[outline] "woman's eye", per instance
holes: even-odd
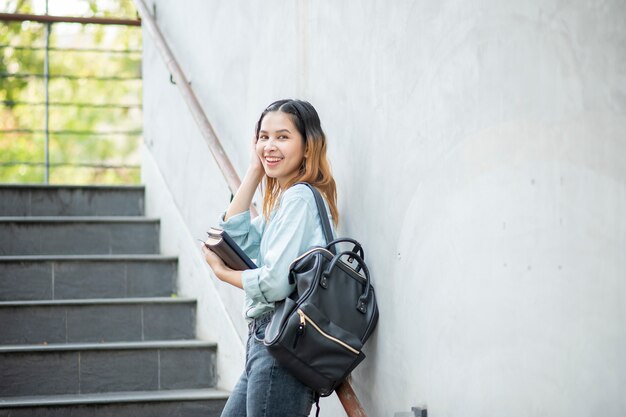
[[[268,139],[267,136],[259,136],[258,140],[266,140]]]
[[[282,135],[277,138],[279,139],[286,139],[289,137]]]

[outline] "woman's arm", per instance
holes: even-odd
[[[223,228],[227,229],[229,224],[228,219],[237,215],[248,211],[257,188],[264,175],[264,169],[260,160],[256,153],[256,135],[252,137],[250,153],[250,164],[242,182],[220,223]],[[250,222],[249,213],[244,216],[240,218],[232,225],[231,236],[249,256],[256,257],[260,236],[260,221]],[[203,244],[202,249],[205,259],[217,277],[221,280],[239,288],[243,288],[241,276],[242,272],[228,268],[220,258]]]
[[[255,192],[264,175],[264,169],[255,149],[256,145],[256,137],[253,137],[251,149],[251,159],[249,167],[240,186],[228,208],[224,217],[224,221],[235,215],[249,210]]]
[[[272,229],[266,232],[271,243],[270,248],[264,256],[264,265],[259,268],[242,271],[236,271],[228,268],[217,255],[205,247],[202,249],[206,260],[217,277],[221,280],[244,290],[249,297],[257,302],[268,303],[284,299],[292,292],[294,285],[288,283],[288,274],[289,266],[294,259],[310,247],[311,234],[316,225],[316,219],[313,214],[316,209],[314,201],[307,201],[299,195],[293,193],[294,189],[289,195],[285,195],[278,212],[272,221]],[[311,193],[307,188],[306,192]]]

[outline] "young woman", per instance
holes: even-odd
[[[279,100],[269,105],[260,116],[253,141],[250,165],[234,198],[220,221],[220,225],[242,248],[252,258],[256,258],[258,269],[238,271],[227,268],[218,256],[203,246],[205,259],[219,279],[244,290],[245,296],[244,314],[249,323],[245,368],[222,413],[222,417],[309,416],[315,393],[278,365],[263,344],[265,329],[272,317],[275,302],[285,299],[295,288],[288,283],[288,267],[293,260],[312,247],[326,244],[313,193],[306,185],[295,183],[306,182],[316,187],[324,197],[331,224],[337,224],[336,187],[326,155],[326,141],[317,112],[309,102],[297,100]],[[249,209],[255,191],[264,178],[263,214],[251,220]]]

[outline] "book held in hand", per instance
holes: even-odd
[[[244,270],[258,268],[255,264],[224,230],[211,227],[208,232],[209,237],[205,243],[205,246],[214,252],[224,261],[225,265],[234,270]]]

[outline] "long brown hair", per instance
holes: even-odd
[[[337,207],[336,186],[326,154],[327,149],[325,135],[321,127],[321,123],[318,114],[312,105],[306,101],[289,99],[283,99],[270,104],[262,113],[256,125],[256,137],[258,141],[260,127],[263,119],[267,113],[279,111],[288,114],[304,140],[305,150],[305,157],[297,175],[285,185],[285,190],[299,182],[306,182],[316,187],[324,197],[328,204],[334,224],[337,227],[339,215]],[[282,191],[278,182],[275,178],[271,178],[265,175],[264,182],[263,215],[268,221],[271,212],[278,203]]]

